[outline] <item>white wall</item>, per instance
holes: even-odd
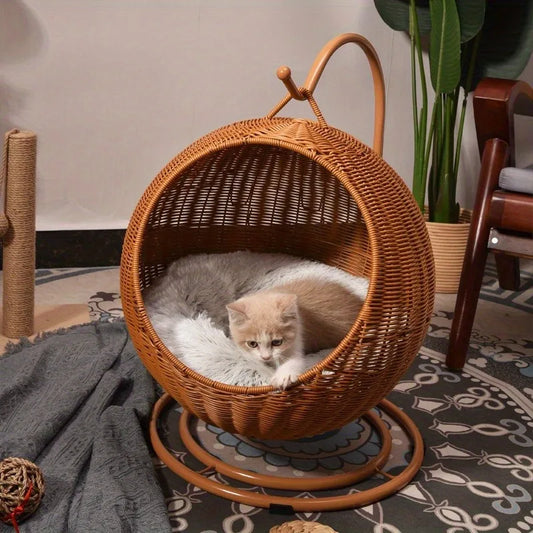
[[[357,32],[367,37],[377,49],[383,66],[388,96],[385,147],[385,158],[409,184],[412,161],[412,123],[410,102],[409,45],[405,36],[391,31],[381,20],[370,0],[0,0],[0,127],[3,132],[13,127],[34,130],[38,135],[38,230],[124,228],[137,201],[153,177],[174,155],[202,135],[221,125],[266,114],[286,93],[274,72],[282,64],[290,65],[296,83],[301,85],[317,52],[331,37],[344,32]],[[315,95],[328,122],[371,144],[373,124],[372,83],[364,54],[354,46],[345,46],[331,59]],[[468,173],[475,176],[478,160],[470,124],[466,131],[464,162]],[[288,105],[284,114],[310,116],[305,102]],[[470,185],[460,196],[471,203]]]

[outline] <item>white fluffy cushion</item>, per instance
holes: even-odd
[[[364,301],[368,290],[368,279],[360,277],[355,277],[333,267],[283,254],[264,254],[242,251],[225,254],[202,254],[185,257],[173,263],[154,284],[144,292],[144,302],[149,317],[155,330],[168,349],[188,367],[206,377],[226,384],[246,386],[268,385],[275,370],[239,350],[228,335],[226,305],[246,294],[298,279],[310,278],[337,282]],[[332,350],[323,350],[315,354],[306,354],[306,368],[310,368],[323,359]]]

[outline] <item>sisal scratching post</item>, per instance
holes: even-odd
[[[3,174],[5,193],[4,202],[5,214],[0,214],[0,231],[3,238],[3,335],[10,337],[18,337],[32,335],[34,327],[34,291],[35,269],[35,187],[36,151],[36,136],[33,132],[13,130],[6,134],[5,141]]]

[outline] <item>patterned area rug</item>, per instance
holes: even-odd
[[[154,462],[167,501],[169,518],[174,531],[201,533],[262,533],[283,522],[298,519],[325,523],[339,532],[396,532],[415,531],[482,532],[489,531],[515,533],[533,530],[533,342],[533,337],[513,336],[513,321],[533,323],[533,273],[524,271],[523,291],[514,293],[499,289],[493,267],[488,266],[483,286],[481,319],[487,314],[498,327],[493,335],[476,329],[471,338],[468,364],[462,373],[449,372],[444,363],[452,312],[437,305],[425,343],[413,365],[388,398],[410,415],[422,433],[425,443],[425,456],[422,468],[410,484],[397,494],[382,501],[359,509],[330,512],[299,513],[286,515],[229,501],[210,494],[182,480],[155,457]],[[285,475],[300,478],[323,476],[354,470],[378,452],[379,437],[366,421],[358,420],[337,431],[295,442],[258,441],[227,433],[197,420],[191,426],[192,435],[213,455],[236,466],[264,474]],[[204,467],[186,452],[177,430],[181,407],[172,404],[163,414],[159,429],[161,439],[178,459],[197,471]],[[396,475],[408,462],[411,449],[406,434],[387,417],[394,443],[391,458],[384,471]],[[109,320],[120,314],[117,294],[99,293],[90,302],[94,318]],[[311,498],[351,493],[375,486],[384,480],[377,476],[355,487],[312,494],[303,490],[293,494]],[[231,481],[232,485],[261,493],[264,489]],[[219,474],[207,472],[217,481],[226,484],[231,482]]]
[[[449,300],[438,300],[428,335],[418,357],[388,398],[409,415],[422,433],[425,443],[425,458],[421,469],[410,484],[395,495],[367,507],[342,511],[284,514],[233,502],[210,494],[182,480],[154,457],[154,466],[167,502],[168,515],[173,531],[197,533],[266,533],[273,526],[293,520],[316,521],[330,526],[340,533],[361,532],[503,532],[512,533],[533,531],[533,338],[531,334],[533,303],[533,271],[524,272],[523,291],[515,293],[499,290],[493,267],[487,267],[478,319],[480,326],[472,335],[468,363],[462,374],[447,371],[444,360],[453,307]],[[211,454],[239,467],[270,475],[286,475],[302,479],[355,470],[379,451],[379,437],[365,420],[357,420],[342,429],[312,438],[294,442],[259,441],[230,434],[199,421],[192,423],[192,434]],[[162,415],[159,431],[162,440],[179,460],[198,470],[203,466],[185,451],[178,433],[179,406],[172,404]],[[106,322],[122,316],[119,294],[106,288],[92,295],[89,301],[91,319]],[[411,449],[406,434],[385,416],[394,442],[392,453],[384,472],[395,476],[409,461]],[[376,476],[355,487],[313,494],[303,491],[295,493],[309,498],[356,492],[380,484],[383,476]],[[39,277],[39,283],[56,282],[64,275],[70,279],[88,272],[49,272]],[[207,472],[216,480],[225,484],[230,482],[218,474]],[[264,492],[260,487],[246,486],[246,490]],[[239,482],[231,481],[235,486],[244,487]]]

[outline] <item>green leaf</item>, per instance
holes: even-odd
[[[399,31],[409,31],[409,0],[374,0],[375,6],[379,14],[385,23],[394,30]],[[416,2],[417,4],[417,12],[420,34],[425,34],[429,33],[431,26],[428,3],[428,0],[420,0]]]
[[[485,8],[486,0],[456,0],[456,5],[460,21],[461,41],[463,43],[468,41],[477,35],[481,29],[483,25],[485,17]]]
[[[460,80],[461,72],[460,43],[460,24],[457,9],[454,0],[430,0],[430,11],[432,27],[430,35],[430,67],[432,84],[436,93],[448,93],[453,91],[457,86]]]
[[[528,63],[533,49],[533,0],[494,0],[487,3],[486,7],[485,22],[482,30],[472,87],[476,86],[479,80],[484,77],[495,77],[515,79],[520,75]]]

